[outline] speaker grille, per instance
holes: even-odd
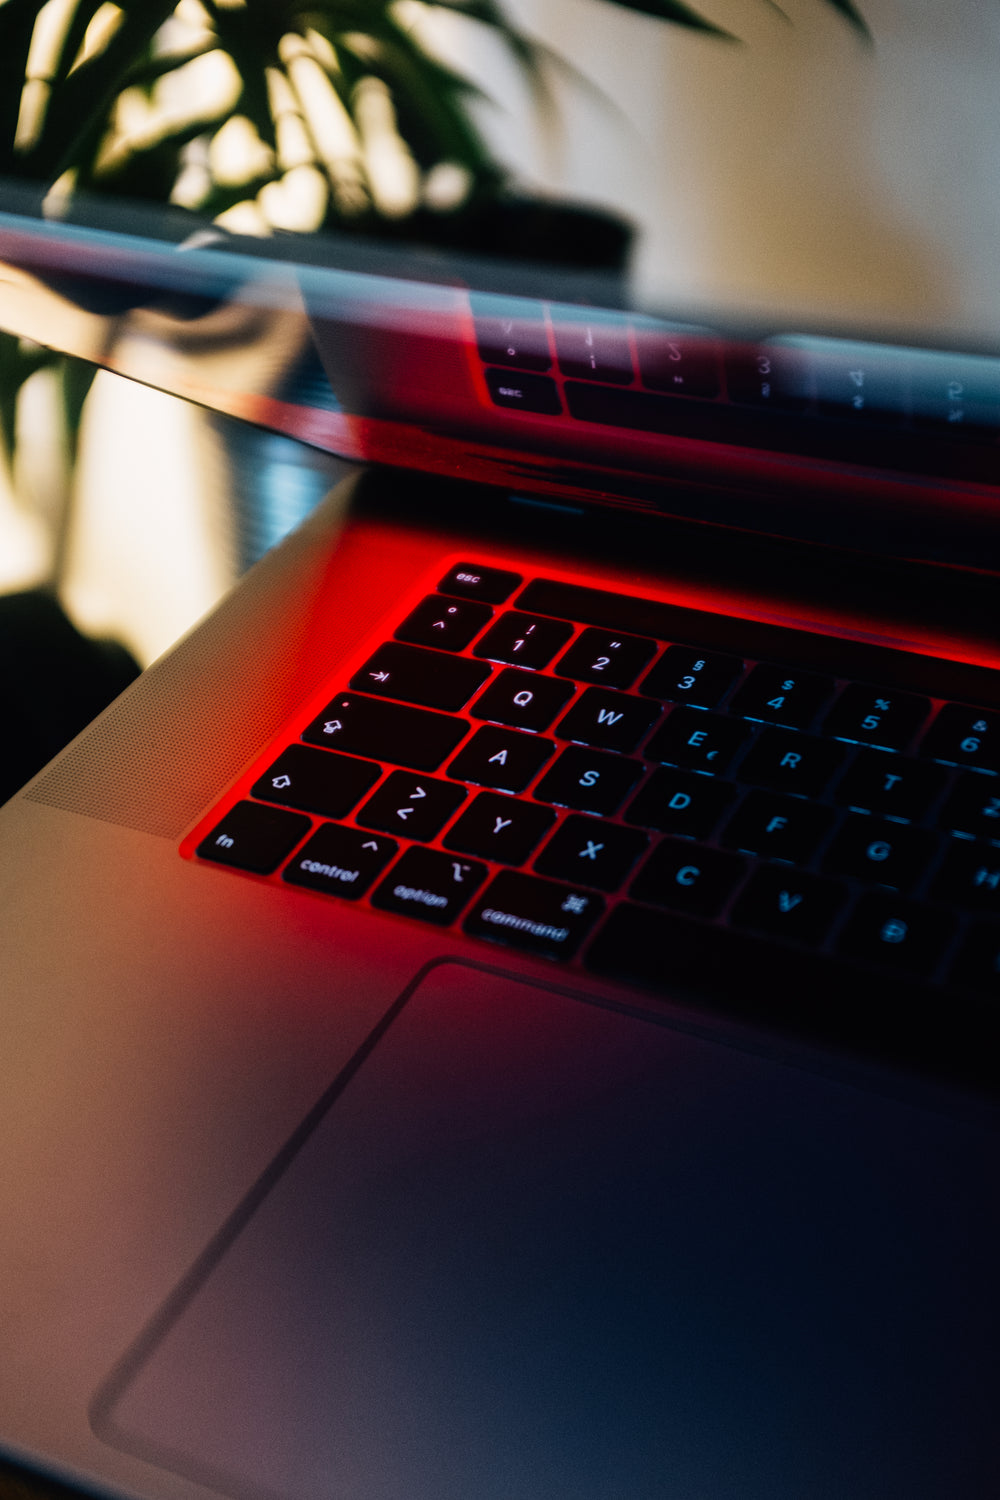
[[[375,590],[365,596],[351,590],[349,611],[344,609],[344,571],[360,544],[347,538],[332,563],[327,506],[309,524],[254,568],[212,615],[149,670],[72,743],[22,794],[31,800],[174,840],[179,839],[363,634],[374,626],[388,601]],[[314,524],[326,512],[327,525]]]

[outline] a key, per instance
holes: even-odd
[[[478,731],[448,768],[448,775],[456,779],[512,793],[523,791],[556,749],[553,742],[535,735],[525,734],[486,725]]]

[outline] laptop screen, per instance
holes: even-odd
[[[1000,380],[993,194],[985,192],[996,127],[988,107],[989,58],[999,39],[965,6],[944,49],[919,15],[900,19],[875,4],[860,12],[820,0],[786,20],[749,11],[720,35],[610,3],[593,6],[588,28],[570,23],[575,0],[548,0],[517,28],[533,46],[531,69],[515,67],[503,34],[439,30],[435,45],[490,96],[473,119],[507,184],[495,203],[444,223],[425,207],[384,218],[383,234],[347,221],[314,234],[245,235],[246,220],[223,214],[223,228],[204,215],[81,191],[57,209],[29,186],[8,183],[0,195],[0,324],[25,336],[348,457],[477,478],[535,494],[580,498],[754,529],[989,568],[995,549]]]

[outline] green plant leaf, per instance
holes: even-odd
[[[735,40],[733,34],[711,23],[681,0],[607,0],[607,3],[672,24],[712,34],[724,39]],[[866,22],[852,0],[823,0],[846,19],[853,28],[867,41],[871,41],[871,34]],[[773,0],[766,1],[788,19],[781,7]]]
[[[869,44],[874,40],[870,29],[863,16],[851,0],[826,0],[834,9],[838,11]]]
[[[97,367],[82,360],[66,356],[61,359],[58,367],[59,387],[68,467],[72,470],[76,465],[83,408],[97,374]]]
[[[124,73],[121,80],[120,92],[129,87],[148,88],[160,79],[202,56],[216,50],[216,42],[204,43],[182,51],[156,55],[140,60]]]
[[[128,70],[146,56],[155,34],[175,9],[175,0],[143,0],[142,5],[123,6],[123,20],[102,50],[75,69],[53,90],[40,140],[23,158],[22,170],[45,181],[55,181],[65,170],[90,160],[106,130],[113,106]]]
[[[617,5],[622,8],[689,29],[713,35],[723,39],[736,40],[731,33],[709,21],[679,0],[607,0],[608,3]]]
[[[44,347],[26,344],[16,335],[0,330],[0,439],[9,470],[12,463],[16,447],[16,427],[18,402],[23,386],[37,371],[57,364],[61,356]]]
[[[37,0],[6,0],[0,7],[0,171],[10,176],[18,170],[14,155],[14,143],[31,39],[40,6]]]

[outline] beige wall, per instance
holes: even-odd
[[[708,299],[718,289],[738,305],[816,309],[827,316],[1000,329],[1000,5],[993,0],[858,0],[876,40],[868,49],[823,0],[787,0],[788,22],[767,0],[705,0],[703,11],[744,38],[741,45],[726,44],[625,12],[606,0],[508,0],[525,26],[571,59],[623,109],[627,121],[570,82],[558,84],[563,133],[538,131],[523,89],[479,47],[480,72],[507,107],[483,113],[494,141],[534,184],[617,206],[646,223],[638,264],[640,285],[653,300]]]

